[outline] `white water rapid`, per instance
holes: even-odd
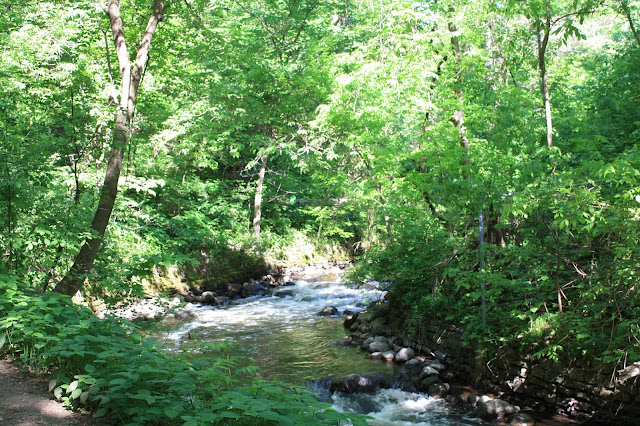
[[[296,280],[294,285],[276,288],[272,295],[235,300],[225,306],[190,305],[187,309],[192,317],[162,337],[168,349],[177,349],[183,345],[193,348],[193,341],[212,342],[234,341],[230,354],[253,359],[253,364],[258,366],[262,377],[300,385],[307,385],[325,398],[332,398],[335,409],[371,415],[375,425],[406,424],[450,425],[459,424],[482,424],[452,411],[440,400],[395,389],[382,390],[374,394],[328,395],[329,377],[342,377],[352,373],[393,377],[397,375],[398,366],[368,359],[358,348],[338,346],[337,341],[346,335],[342,325],[344,310],[361,311],[363,305],[383,298],[385,293],[373,287],[356,289],[330,276],[330,280]],[[317,314],[328,305],[337,308],[339,315],[331,317],[322,317]]]

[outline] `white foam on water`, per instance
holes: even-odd
[[[211,329],[211,332],[220,331],[219,335],[231,334],[240,329],[246,330],[256,327],[268,333],[270,329],[287,330],[294,330],[297,324],[318,320],[317,313],[327,306],[335,306],[340,313],[346,310],[358,311],[362,309],[359,305],[363,299],[370,301],[378,300],[384,297],[385,292],[376,290],[368,290],[352,287],[340,282],[309,282],[302,280],[291,286],[279,288],[270,296],[262,297],[258,296],[236,300],[226,306],[201,306],[195,305],[189,310],[195,318],[179,328],[166,334],[163,339],[179,345],[184,337],[196,329]]]
[[[450,411],[450,406],[441,399],[433,398],[423,394],[407,392],[397,389],[383,389],[373,394],[351,394],[347,395],[338,393],[332,396],[333,408],[342,412],[348,411],[367,415],[372,418],[368,424],[379,426],[398,425],[415,425],[430,426],[453,425],[465,425],[484,424],[481,420],[462,415]]]

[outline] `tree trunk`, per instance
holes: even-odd
[[[262,194],[268,156],[267,153],[261,155],[260,160],[261,160],[257,183],[256,191],[254,201],[254,209],[253,230],[255,239],[258,240],[260,237],[261,225],[260,227],[261,216]]]
[[[621,0],[621,3],[622,9],[628,21],[631,30],[637,43],[638,43],[638,47],[640,48],[640,36],[639,36],[634,24],[629,7],[628,6],[628,1],[626,0]]]
[[[464,105],[463,94],[461,87],[461,80],[462,66],[461,61],[462,53],[458,35],[456,34],[457,28],[453,22],[448,22],[448,30],[452,35],[450,40],[459,69],[457,75],[456,81],[455,96],[459,103],[459,109],[454,112],[450,120],[458,130],[460,145],[465,149],[466,157],[462,162],[462,166],[468,164],[469,150],[469,141],[467,135],[464,116],[463,103]],[[455,8],[452,5],[449,9],[450,14],[451,13],[455,12]]]
[[[160,21],[162,20],[165,4],[164,0],[154,0],[153,8],[132,69],[126,44],[118,0],[110,0],[106,9],[110,22],[121,75],[121,98],[118,108],[112,146],[108,160],[105,178],[101,189],[99,203],[91,226],[93,237],[85,241],[66,276],[56,286],[55,291],[72,296],[82,287],[85,278],[92,269],[108,224],[116,199],[124,152],[130,133],[130,126],[134,110],[135,100],[144,68],[146,64],[152,38]]]
[[[550,96],[546,66],[546,61],[545,56],[551,30],[551,11],[547,3],[547,14],[543,30],[543,36],[540,35],[540,29],[538,29],[538,64],[541,82],[541,89],[543,96],[545,112],[547,133],[547,143],[548,147],[553,147],[553,130],[551,109]]]

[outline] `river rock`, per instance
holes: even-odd
[[[447,395],[450,390],[450,385],[447,383],[435,383],[431,385],[430,385],[427,392],[429,396],[437,398],[443,398]]]
[[[509,423],[509,426],[534,426],[536,423],[533,417],[525,413],[519,413],[514,415],[511,419]]]
[[[419,366],[419,365],[423,363],[417,358],[413,358],[411,359],[405,363],[405,367],[409,369],[413,369]]]
[[[228,284],[227,285],[227,292],[232,295],[238,294],[242,291],[243,287],[243,285],[238,283],[230,283]]]
[[[437,359],[433,361],[428,365],[439,372],[443,371],[445,368],[445,366]]]
[[[189,303],[194,301],[194,296],[191,294],[187,294],[183,296],[184,302],[188,302]]]
[[[214,303],[217,305],[223,305],[228,303],[229,299],[229,297],[225,296],[216,296],[214,299]]]
[[[437,370],[430,366],[425,366],[420,373],[419,377],[420,381],[426,377],[433,376],[438,376],[439,372]]]
[[[346,337],[337,342],[339,346],[349,346],[351,343],[352,342],[352,338],[350,337]]]
[[[280,291],[274,292],[273,295],[281,298],[290,297],[291,297],[294,295],[294,291],[292,290],[282,290]]]
[[[216,295],[212,292],[210,291],[206,291],[202,293],[203,302],[206,303],[210,303],[208,304],[215,303],[215,299]]]
[[[323,316],[336,316],[340,313],[339,312],[337,308],[333,306],[328,306],[324,308],[316,315]]]
[[[415,354],[414,350],[411,348],[402,348],[397,352],[395,360],[398,362],[406,362],[413,358]]]
[[[351,329],[352,326],[356,324],[357,318],[357,314],[355,314],[346,317],[343,324],[345,329]]]
[[[371,359],[374,360],[380,360],[382,357],[383,352],[374,352],[372,353],[371,354]]]
[[[426,377],[420,381],[420,389],[423,391],[427,392],[431,386],[431,385],[435,384],[439,382],[439,380],[438,376],[430,376]]]
[[[361,346],[363,342],[363,340],[359,338],[357,338],[353,337],[351,342],[350,345],[350,346],[357,347]]]
[[[388,362],[390,362],[394,361],[396,353],[394,351],[390,350],[386,351],[381,354],[381,358]]]
[[[380,390],[381,386],[380,381],[374,378],[363,376],[356,374],[352,374],[342,378],[336,379],[331,382],[329,389],[331,393],[337,392],[348,393],[346,394],[363,392],[364,393],[372,393]]]
[[[490,421],[492,419],[503,420],[510,415],[519,412],[520,408],[500,399],[491,399],[485,402],[482,398],[477,402],[476,412],[479,416]]]
[[[248,283],[244,283],[241,293],[242,293],[243,297],[262,295],[266,292],[267,288],[258,282],[250,282]]]
[[[362,333],[370,333],[372,330],[372,325],[366,322],[364,322],[360,324],[357,330],[361,332]]]
[[[368,351],[373,352],[384,352],[389,351],[390,347],[389,346],[386,342],[382,341],[378,341],[374,340],[374,341],[370,343]]]
[[[370,312],[360,312],[357,319],[361,322],[371,322],[374,318],[374,314]]]
[[[373,327],[372,332],[377,335],[382,335],[388,337],[392,336],[393,334],[393,329],[389,326],[385,324],[384,324]]]

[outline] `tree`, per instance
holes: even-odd
[[[579,38],[583,36],[576,24],[576,18],[580,24],[584,21],[585,17],[592,13],[601,1],[597,0],[583,0],[575,2],[568,2],[564,0],[537,0],[528,2],[511,2],[512,7],[527,17],[530,22],[537,41],[537,66],[540,78],[540,86],[545,114],[547,147],[553,147],[553,124],[551,98],[549,84],[549,76],[547,68],[548,48],[552,35],[560,35],[562,42],[566,44],[569,38],[574,36]]]
[[[111,150],[97,208],[91,226],[92,236],[85,241],[65,277],[56,286],[54,290],[64,294],[73,295],[82,287],[85,277],[92,269],[113,210],[118,190],[118,182],[121,172],[125,149],[131,133],[131,122],[134,112],[136,98],[146,65],[153,36],[159,24],[162,20],[165,7],[165,0],[153,0],[152,10],[132,68],[126,41],[120,7],[118,0],[110,0],[105,10],[111,25],[114,44],[118,60],[121,79],[120,86],[120,101],[118,106]]]

